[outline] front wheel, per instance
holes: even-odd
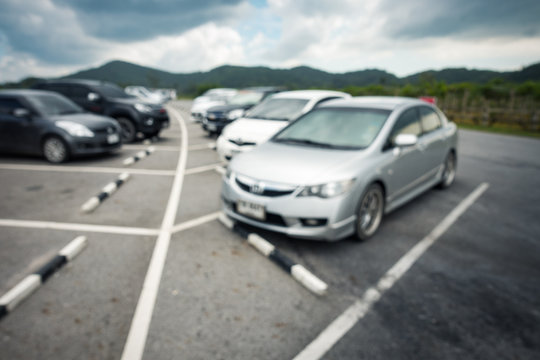
[[[378,184],[371,184],[367,189],[361,199],[358,208],[356,228],[356,235],[357,239],[363,241],[369,239],[378,229],[383,217],[384,201],[384,197],[382,187]]]
[[[121,127],[121,134],[122,142],[125,143],[129,143],[134,141],[136,137],[136,130],[135,126],[131,120],[127,118],[123,117],[120,117],[116,119],[119,124]]]
[[[450,152],[447,156],[446,160],[445,160],[443,172],[442,176],[441,181],[438,185],[439,189],[444,189],[450,187],[453,183],[455,179],[456,173],[456,157],[454,153]]]
[[[47,137],[43,143],[42,151],[44,156],[46,160],[52,163],[60,163],[64,162],[68,159],[69,155],[69,151],[67,145],[63,140],[56,136]]]

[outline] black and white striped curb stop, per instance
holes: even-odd
[[[79,236],[73,240],[66,246],[52,259],[33,274],[29,275],[18,284],[0,298],[0,319],[6,315],[38,288],[42,284],[55,272],[79,254],[87,244],[87,240],[85,236]]]
[[[85,203],[81,206],[81,212],[85,213],[89,213],[93,211],[107,198],[111,195],[124,183],[130,178],[130,173],[122,173],[115,181],[110,183],[105,186],[99,194],[91,198]]]
[[[155,147],[151,146],[144,150],[143,150],[139,152],[135,155],[131,157],[127,158],[123,161],[123,164],[127,166],[135,163],[142,159],[143,159],[151,154],[155,151]]]
[[[293,278],[299,282],[309,290],[318,295],[324,295],[327,291],[328,285],[321,280],[300,264],[295,264],[293,261],[283,254],[269,242],[255,233],[251,233],[237,224],[223,213],[219,214],[219,220],[228,228],[236,232],[244,238],[246,238],[248,243],[254,247],[261,253],[273,261],[293,276]]]

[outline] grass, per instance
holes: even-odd
[[[508,135],[521,136],[525,137],[540,138],[540,131],[529,131],[514,127],[506,125],[496,124],[492,126],[486,126],[470,124],[458,123],[457,122],[458,128],[463,129],[494,133]]]

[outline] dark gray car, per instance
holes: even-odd
[[[67,98],[54,92],[35,90],[0,90],[0,151],[23,154],[42,155],[51,163],[60,163],[66,161],[69,157],[110,152],[121,148],[121,129],[117,122],[110,118],[88,113]]]
[[[455,177],[457,146],[457,129],[437,107],[422,101],[408,98],[361,97],[348,100],[331,100],[303,116],[282,130],[269,141],[248,152],[234,157],[223,180],[222,195],[225,213],[234,219],[270,230],[277,231],[295,237],[334,241],[354,234],[361,240],[369,238],[378,229],[382,216],[436,185],[445,188],[452,184]]]

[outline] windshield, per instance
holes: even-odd
[[[282,120],[289,121],[294,119],[300,115],[303,109],[308,102],[308,100],[302,99],[271,98],[270,98],[269,98],[255,107],[248,113],[246,117],[252,118],[276,120]]]
[[[251,92],[240,92],[235,95],[228,100],[227,103],[231,105],[237,105],[241,106],[254,105],[258,103],[262,99],[263,95],[263,93],[250,91]]]
[[[38,94],[34,95],[28,96],[28,100],[38,113],[44,116],[48,116],[63,115],[80,113],[84,112],[80,107],[71,101],[63,96],[54,94]]]
[[[115,85],[111,84],[101,84],[96,86],[95,85],[95,89],[101,93],[101,95],[107,98],[131,98],[134,97],[128,94],[121,88]]]
[[[379,132],[389,115],[390,111],[374,109],[366,109],[356,108],[352,109],[334,108],[321,108],[308,113],[290,125],[272,139],[275,142],[279,142],[331,148],[355,149],[364,148],[371,144]]]

